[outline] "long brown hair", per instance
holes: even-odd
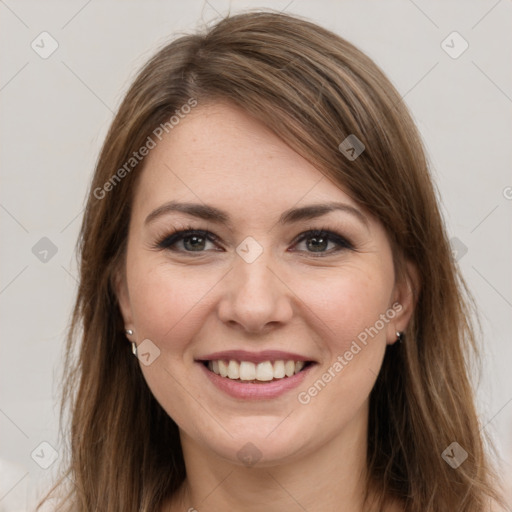
[[[184,482],[185,470],[177,426],[151,394],[125,336],[114,287],[115,273],[123,266],[133,193],[144,162],[126,164],[164,122],[170,131],[170,117],[193,99],[199,106],[208,101],[229,100],[254,116],[382,222],[392,244],[397,277],[404,276],[406,260],[415,263],[421,282],[414,314],[402,342],[389,347],[370,399],[368,446],[368,489],[383,501],[390,496],[400,500],[409,512],[481,512],[497,497],[474,404],[469,368],[477,353],[475,329],[471,321],[473,303],[451,252],[420,137],[400,95],[372,60],[339,36],[298,17],[272,12],[250,12],[224,18],[203,33],[184,35],[162,48],[141,70],[122,103],[105,140],[93,178],[79,239],[80,283],[67,344],[61,417],[70,410],[70,457],[61,479],[48,494],[64,488],[58,511],[156,511]],[[456,470],[440,455],[455,441],[469,456]],[[348,158],[338,146],[352,134],[366,146],[357,159]]]

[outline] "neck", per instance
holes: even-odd
[[[171,501],[178,506],[166,510],[242,510],[249,512],[269,512],[285,510],[307,510],[311,512],[330,510],[341,512],[370,512],[363,507],[366,487],[367,410],[365,406],[345,428],[309,451],[305,447],[301,450],[305,455],[292,457],[284,463],[262,460],[251,467],[246,467],[220,457],[200,446],[182,431],[181,438],[187,473],[187,478],[178,495]]]

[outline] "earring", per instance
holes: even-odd
[[[135,342],[131,341],[132,349],[132,353],[135,355],[137,355],[137,346]],[[134,334],[134,331],[131,329],[125,329],[125,334],[128,336],[130,336]]]
[[[402,332],[398,331],[396,333],[397,339],[395,340],[401,344],[404,339],[404,334]]]

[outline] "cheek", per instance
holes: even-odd
[[[194,401],[190,401],[190,394],[182,391],[187,387],[188,378],[185,363],[190,363],[192,358],[188,351],[203,326],[210,296],[208,292],[213,289],[222,274],[211,270],[207,272],[193,267],[186,268],[155,261],[145,255],[146,259],[133,257],[127,261],[127,275],[131,304],[138,342],[148,339],[155,343],[160,351],[158,358],[148,366],[141,364],[141,370],[148,385],[157,400],[171,417],[179,424],[186,422],[190,414],[200,416],[200,410],[194,411]]]
[[[312,279],[303,279],[297,285],[300,290],[298,295],[304,298],[304,303],[314,314],[312,318],[316,317],[318,325],[323,324],[322,332],[326,334],[329,341],[328,346],[332,359],[349,349],[353,341],[359,339],[364,341],[366,332],[367,340],[384,340],[386,335],[385,328],[386,323],[379,320],[382,314],[386,314],[392,292],[393,280],[393,272],[384,265],[355,265],[338,269],[332,269],[322,277],[312,275]]]
[[[334,435],[341,424],[346,424],[356,415],[368,398],[380,370],[386,347],[386,322],[380,319],[387,313],[392,289],[393,272],[386,273],[381,266],[354,266],[318,282],[315,288],[308,279],[302,283],[301,296],[308,297],[307,306],[314,314],[310,314],[313,332],[322,332],[322,337],[320,342],[326,351],[326,356],[321,368],[313,381],[299,390],[298,400],[303,408],[303,414],[323,418],[327,429]]]
[[[128,264],[128,283],[134,320],[140,339],[148,338],[172,351],[184,345],[202,325],[201,316],[208,305],[208,292],[213,289],[219,278],[218,273],[213,271],[208,272],[201,270],[197,267],[181,267],[159,262],[152,262],[150,257],[145,260],[139,258]]]

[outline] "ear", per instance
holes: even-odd
[[[393,299],[390,305],[390,309],[394,311],[395,315],[392,320],[388,323],[387,330],[387,344],[392,345],[397,341],[397,331],[401,332],[405,331],[411,319],[415,309],[421,285],[419,274],[415,265],[408,260],[404,265],[404,270],[399,276],[396,281],[393,293]]]
[[[117,270],[113,277],[113,285],[116,296],[124,323],[126,329],[133,329],[133,318],[131,305],[128,290],[126,275],[123,266],[123,268]]]

